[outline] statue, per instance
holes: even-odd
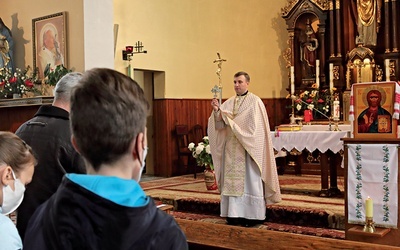
[[[311,25],[309,20],[307,20],[307,23],[305,31],[303,34],[303,36],[300,41],[301,44],[300,49],[300,59],[302,63],[302,71],[304,78],[311,78],[315,77],[315,70],[317,55],[316,50],[318,47],[318,40],[314,31]]]
[[[0,68],[4,68],[5,67],[9,69],[11,73],[12,72],[14,71],[14,67],[13,52],[14,44],[12,36],[11,31],[4,23],[2,19],[0,17]]]
[[[364,46],[368,47],[370,46],[375,47],[377,42],[377,33],[378,33],[381,21],[381,10],[382,0],[357,0],[357,24],[358,36],[357,41],[361,42]]]

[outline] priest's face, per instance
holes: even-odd
[[[241,95],[245,93],[248,89],[249,82],[246,79],[244,75],[240,75],[240,76],[234,78],[234,88],[237,95]]]

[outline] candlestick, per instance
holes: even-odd
[[[366,217],[373,217],[373,201],[368,195],[368,197],[365,202],[366,210],[365,208],[366,212]]]
[[[385,59],[385,71],[386,81],[390,81],[390,61],[389,59]]]
[[[293,95],[295,91],[294,78],[294,66],[291,66],[290,70],[291,72],[290,71],[291,85],[291,94]]]
[[[333,86],[333,63],[330,63],[329,66],[329,73],[330,73],[329,77],[330,85],[329,83],[330,91],[332,94]]]

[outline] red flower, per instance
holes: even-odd
[[[15,83],[17,80],[17,78],[15,77],[11,77],[13,78],[10,78],[9,82],[11,83]]]
[[[314,99],[310,98],[305,101],[308,103],[312,103],[314,101],[312,100]]]
[[[31,82],[33,81],[30,81],[28,78],[25,82],[25,85],[30,88],[31,88],[35,85]]]
[[[324,100],[322,99],[318,99],[318,103],[324,103]]]
[[[3,87],[5,85],[5,81],[1,81],[3,82],[0,82],[0,87]]]

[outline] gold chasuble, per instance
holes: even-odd
[[[208,133],[212,156],[218,184],[221,194],[225,196],[242,196],[244,192],[246,169],[246,152],[254,161],[259,168],[264,186],[265,198],[267,204],[275,203],[281,201],[280,189],[272,143],[270,136],[270,130],[269,123],[264,104],[259,97],[249,92],[245,95],[232,97],[222,104],[217,115],[214,111],[210,116],[208,126]],[[223,120],[218,122],[219,111]],[[224,177],[220,178],[223,170]]]

